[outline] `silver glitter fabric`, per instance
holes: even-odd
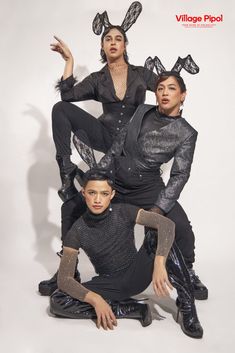
[[[161,256],[167,257],[173,243],[175,236],[175,224],[169,219],[159,214],[153,212],[149,212],[142,209],[138,212],[136,223],[146,226],[150,228],[156,229],[159,231],[155,234],[158,236],[158,242],[156,253],[156,255]]]
[[[74,279],[74,273],[77,261],[78,250],[73,249],[71,248],[63,247],[63,256],[62,256],[58,274],[57,281],[58,288],[63,291],[66,292],[72,296],[72,297],[77,299],[83,301],[85,296],[89,291],[87,289]]]

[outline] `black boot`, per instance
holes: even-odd
[[[49,296],[58,288],[57,285],[57,280],[58,270],[50,279],[41,281],[38,286],[38,290],[41,295],[45,296]],[[80,274],[78,270],[76,270],[75,273],[74,278],[80,283],[81,281]]]
[[[64,317],[76,319],[95,319],[97,318],[95,310],[90,304],[83,302],[73,298],[69,295],[57,289],[50,297],[50,312],[55,315],[60,317]],[[140,320],[143,327],[149,326],[152,322],[151,312],[148,304],[143,304],[139,303],[133,299],[129,299],[121,302],[107,300],[107,302],[111,307],[113,312],[117,319],[123,318],[136,319]]]
[[[203,330],[197,316],[193,288],[190,275],[185,263],[182,255],[176,244],[174,243],[169,254],[166,264],[167,269],[170,281],[177,291],[178,297],[176,303],[178,309],[177,322],[179,318],[179,313],[181,313],[182,318],[181,327],[184,333],[189,336],[193,338],[202,338],[203,334]]]
[[[117,319],[123,318],[132,319],[138,319],[143,327],[149,326],[152,322],[152,317],[150,308],[148,304],[143,304],[133,299],[128,299],[128,300],[117,302],[119,301],[108,301],[108,302],[111,307],[113,312]]]
[[[56,159],[58,163],[60,171],[60,175],[62,183],[61,187],[58,191],[58,195],[59,195],[63,202],[65,202],[77,195],[78,191],[75,186],[74,181],[75,177],[81,186],[83,185],[83,178],[84,172],[80,169],[74,164],[70,161],[70,156],[67,156],[63,157],[57,156]]]
[[[95,310],[90,304],[83,302],[73,298],[69,295],[59,290],[57,290],[51,295],[50,300],[50,312],[54,315],[61,317],[65,317],[75,319],[95,319],[97,318]]]
[[[208,299],[208,290],[206,286],[201,282],[199,278],[195,273],[194,269],[192,268],[188,268],[188,269],[191,279],[193,285],[194,295],[195,299],[200,300],[204,300]]]

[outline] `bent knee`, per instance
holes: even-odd
[[[59,115],[57,114],[64,111],[64,110],[70,103],[62,101],[60,101],[55,104],[54,105],[52,109],[52,118],[55,118]]]

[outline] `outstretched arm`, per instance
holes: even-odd
[[[111,308],[103,298],[98,294],[94,292],[90,291],[81,284],[74,279],[74,274],[76,266],[77,256],[79,251],[75,249],[67,247],[63,247],[63,253],[59,269],[57,283],[59,289],[67,293],[72,297],[79,300],[86,302],[93,306],[96,312],[97,318],[97,326],[99,329],[101,325],[105,329],[113,329],[113,326],[117,326],[117,322]]]
[[[71,52],[68,46],[60,39],[56,36],[53,37],[56,39],[56,42],[50,45],[51,49],[52,50],[59,53],[65,61],[65,64],[63,76],[63,80],[64,80],[71,76],[73,73],[74,60]]]
[[[152,228],[158,231],[157,235],[158,233],[158,243],[155,258],[154,265],[153,278],[153,286],[155,293],[159,296],[164,295],[169,295],[168,288],[172,290],[172,285],[170,284],[165,266],[165,262],[169,252],[174,240],[175,234],[175,224],[169,219],[159,214],[152,212],[147,211],[140,209],[137,215],[136,223]]]
[[[68,46],[62,40],[55,36],[54,37],[57,42],[51,44],[51,50],[60,53],[65,62],[64,72],[62,78],[58,82],[56,86],[60,91],[61,95],[61,99],[64,101],[71,102],[87,100],[92,99],[96,99],[96,95],[95,90],[96,83],[91,74],[82,81],[75,85],[76,80],[73,76],[74,61],[73,56]]]

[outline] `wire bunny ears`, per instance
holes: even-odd
[[[172,69],[168,72],[163,65],[158,57],[156,55],[154,58],[150,57],[147,58],[145,62],[145,67],[152,71],[154,71],[153,70],[155,66],[156,71],[159,76],[165,73],[170,73],[174,75],[180,75],[180,70],[185,69],[188,73],[192,74],[196,74],[199,72],[199,68],[192,58],[191,55],[186,56],[188,57],[182,58],[178,57],[178,58]]]
[[[120,27],[122,28],[124,32],[128,31],[131,26],[135,23],[142,10],[142,6],[140,2],[136,1],[130,5],[130,6],[122,23]],[[104,30],[110,27],[111,27],[115,26],[111,24],[108,17],[107,11],[105,11],[101,14],[97,13],[93,21],[92,26],[93,31],[96,35],[100,35],[104,28]]]

